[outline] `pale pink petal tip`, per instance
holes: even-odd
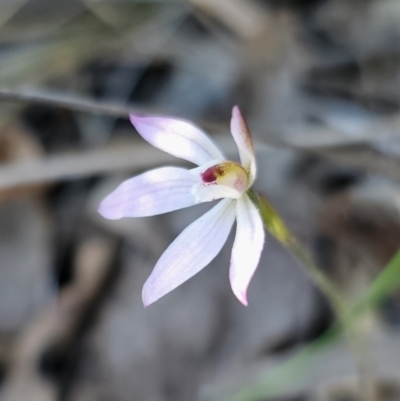
[[[144,308],[148,307],[149,306],[155,302],[160,298],[155,292],[148,280],[144,285],[142,291],[142,300]]]
[[[143,128],[148,130],[148,126],[146,129],[146,123],[150,122],[151,123],[153,118],[155,118],[152,116],[144,116],[132,114],[129,115],[131,123],[139,133],[141,136]],[[163,121],[165,119],[162,117],[156,117],[159,121]],[[165,118],[166,122],[169,118]]]
[[[245,120],[242,112],[239,106],[238,105],[234,105],[232,109],[232,117],[238,121],[243,124]]]
[[[241,111],[238,105],[234,105],[232,109],[232,115],[236,114],[236,115],[238,114],[242,115]]]
[[[248,301],[246,292],[238,291],[237,290],[234,294],[237,298],[243,305],[247,307],[248,305]]]
[[[148,300],[147,299],[147,298],[143,292],[142,295],[142,300],[144,308],[146,308],[153,303],[154,302],[152,302]]]
[[[135,126],[135,124],[144,118],[147,118],[145,117],[140,116],[133,114],[129,114],[131,123]]]
[[[263,223],[257,208],[253,204],[248,195],[244,194],[236,203],[236,209],[237,227],[235,239],[232,250],[230,273],[229,275],[232,289],[237,298],[247,307],[247,290],[258,265],[264,244],[264,232]]]
[[[254,150],[252,141],[250,133],[248,127],[244,118],[238,106],[234,106],[232,110],[231,127],[231,132],[234,139],[238,147],[241,162],[244,168],[249,172],[250,176],[250,185],[254,182],[256,175],[256,164]]]
[[[116,213],[114,208],[109,206],[109,199],[107,196],[100,204],[98,208],[98,212],[102,217],[106,219],[113,220],[121,219],[123,216],[122,216],[118,213]]]
[[[138,116],[130,113],[130,120],[140,135],[149,143],[153,146],[176,157],[184,159],[198,165],[202,165],[213,160],[223,160],[224,158],[222,154],[216,146],[204,132],[190,122],[180,119],[170,117],[158,116]]]
[[[225,243],[230,232],[235,219],[235,211],[234,202],[230,199],[224,199],[205,214],[191,224],[176,238],[159,259],[150,276],[143,286],[142,297],[144,305],[147,306],[156,301],[176,288],[185,282],[196,274],[211,262],[219,253]]]
[[[108,219],[114,220],[126,217],[141,217],[158,215],[191,206],[195,204],[195,199],[190,191],[196,181],[196,179],[190,171],[182,168],[174,167],[165,167],[148,171],[123,182],[110,194],[102,201],[98,209],[99,213],[104,217]]]

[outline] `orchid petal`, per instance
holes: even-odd
[[[166,250],[157,263],[152,273],[146,282],[143,288],[143,303],[146,306],[154,302],[196,274],[213,260],[221,250],[226,241],[235,219],[235,202],[229,199],[225,199],[221,201],[209,211],[186,228],[173,242]]]
[[[234,139],[237,145],[242,165],[248,171],[250,176],[249,185],[252,185],[256,177],[256,163],[254,149],[251,136],[249,130],[240,110],[238,106],[234,106],[232,111],[231,126],[231,132]]]
[[[120,186],[103,200],[99,208],[99,213],[104,217],[108,219],[115,220],[124,217],[139,217],[156,215],[191,206],[195,204],[195,199],[191,192],[191,188],[197,182],[194,176],[186,169],[174,167],[165,167],[146,172],[140,175],[123,182]]]
[[[235,295],[243,304],[247,306],[247,289],[251,279],[258,265],[264,243],[264,237],[265,237],[262,220],[258,210],[245,193],[236,203],[236,208],[237,224],[236,235],[232,251],[230,270],[230,280],[232,289]]]
[[[155,147],[175,156],[189,161],[197,165],[201,165],[212,160],[224,160],[224,156],[206,134],[198,128],[190,123],[182,120],[165,117],[141,117],[131,114],[130,119],[138,132],[145,140]]]
[[[224,198],[236,199],[240,198],[242,194],[233,188],[225,186],[219,185],[209,185],[205,186],[203,183],[199,182],[193,186],[191,192],[195,199],[195,202],[198,203],[208,202]]]

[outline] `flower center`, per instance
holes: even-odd
[[[238,192],[239,196],[243,194],[246,190],[248,185],[248,175],[244,168],[239,164],[231,161],[227,161],[213,166],[204,171],[201,175],[202,180],[205,185],[210,185],[214,184],[230,188]]]
[[[248,188],[250,183],[248,174],[244,168],[239,164],[231,161],[224,161],[208,167],[206,166],[193,169],[192,171],[199,179],[197,183],[193,186],[191,191],[197,202],[205,202],[223,198],[239,199]]]

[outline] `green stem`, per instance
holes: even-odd
[[[344,314],[345,308],[340,291],[335,287],[321,269],[317,267],[310,256],[286,227],[283,221],[266,198],[251,189],[247,193],[252,201],[258,208],[266,230],[271,234],[289,250],[304,266],[315,283],[326,296],[330,302],[334,310],[340,317]]]
[[[360,381],[360,386],[366,400],[372,400],[375,398],[372,391],[370,369],[368,353],[358,335],[348,315],[346,306],[341,293],[325,274],[313,261],[311,257],[287,228],[283,221],[266,198],[251,189],[246,193],[259,210],[266,230],[271,234],[289,250],[304,266],[314,282],[325,295],[330,303],[337,317],[345,332],[350,347],[357,363]]]

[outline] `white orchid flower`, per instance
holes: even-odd
[[[257,208],[246,193],[252,185],[256,176],[256,164],[253,146],[250,133],[239,109],[236,105],[232,110],[231,131],[239,150],[241,164],[226,160],[222,153],[203,131],[186,121],[165,117],[145,117],[130,115],[131,122],[142,137],[153,146],[175,156],[196,164],[196,168],[165,167],[152,170],[123,182],[118,188],[104,199],[100,205],[99,212],[105,218],[114,220],[126,217],[139,217],[157,215],[188,207],[198,203],[222,199],[218,204],[190,225],[176,238],[159,259],[153,271],[143,287],[143,302],[145,306],[151,304],[189,279],[210,263],[221,250],[227,239],[235,220],[237,221],[236,235],[232,251],[229,277],[232,289],[237,298],[247,306],[247,288],[259,262],[264,242],[264,232],[262,219]]]

